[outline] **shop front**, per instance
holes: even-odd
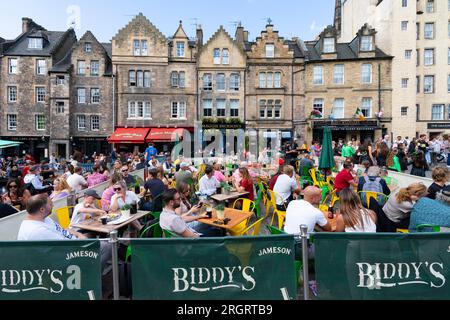
[[[230,123],[223,122],[213,123],[204,122],[200,131],[200,138],[202,142],[203,150],[208,151],[212,150],[215,155],[221,152],[226,155],[237,154],[243,151],[245,144],[245,126],[242,122]],[[213,150],[212,145],[218,146],[218,150]]]
[[[187,133],[192,139],[192,134],[195,128],[151,128],[146,140],[147,143],[153,143],[160,154],[161,152],[166,153],[171,152],[177,143],[183,141]]]
[[[362,142],[368,138],[369,138],[373,141],[382,136],[383,128],[378,120],[371,120],[361,121],[352,119],[350,120],[333,120],[335,121],[318,120],[312,121],[312,141],[322,142],[323,133],[325,127],[329,127],[332,132],[332,137],[333,141],[338,141],[340,138],[344,141],[350,141],[354,139]]]
[[[78,149],[84,153],[85,157],[91,158],[95,151],[97,155],[101,154],[108,155],[111,151],[111,147],[109,144],[106,136],[102,137],[74,137],[72,143],[72,154],[75,149]]]
[[[8,148],[3,151],[3,156],[14,156],[23,157],[27,153],[31,154],[35,158],[36,162],[40,162],[44,159],[49,157],[49,137],[41,136],[43,137],[25,137],[16,136],[12,137],[2,137],[4,140],[21,142],[24,143],[16,147]]]
[[[427,127],[428,131],[428,135],[430,139],[434,139],[434,138],[446,133],[449,134],[450,132],[450,122],[445,122],[441,123],[428,123]]]

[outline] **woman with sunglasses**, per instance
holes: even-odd
[[[127,191],[127,187],[125,182],[123,180],[113,185],[113,189],[115,193],[111,199],[110,212],[116,212],[120,211],[123,206],[128,205],[138,205],[140,201],[139,197],[133,192]],[[138,221],[134,221],[130,224],[135,230],[139,232],[143,227]]]
[[[72,190],[65,179],[61,177],[56,178],[53,183],[54,189],[53,193],[51,194],[49,198],[53,201],[69,196],[72,192]]]
[[[2,196],[4,203],[9,204],[15,207],[20,208],[20,210],[25,210],[28,199],[32,196],[28,189],[24,189],[22,184],[21,184],[19,179],[8,180],[6,187],[7,192]]]

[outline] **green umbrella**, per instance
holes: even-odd
[[[331,130],[329,127],[325,127],[324,132],[322,144],[322,148],[319,163],[319,169],[324,170],[329,170],[335,167],[334,156],[334,155],[332,147],[332,137]]]
[[[3,140],[0,140],[0,149],[4,149],[12,147],[15,147],[20,145],[24,143],[20,142],[10,141]]]

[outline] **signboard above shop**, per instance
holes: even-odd
[[[437,130],[450,129],[450,120],[449,122],[443,123],[429,123],[428,125],[428,129],[431,130]]]
[[[361,131],[380,130],[382,129],[377,120],[373,120],[361,121],[351,119],[353,120],[344,120],[322,121],[313,121],[312,124],[314,130],[322,130],[326,127],[329,127],[333,131]]]

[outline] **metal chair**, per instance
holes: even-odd
[[[260,229],[261,225],[264,220],[263,218],[262,218],[257,221],[243,230],[241,233],[236,235],[237,236],[245,236],[243,235],[250,236],[256,236],[260,234]]]
[[[274,225],[275,215],[276,215],[278,219],[278,229],[282,229],[286,215],[286,213],[287,209],[281,196],[277,194],[273,191],[269,190],[271,204],[273,211],[273,213],[270,225]],[[277,206],[277,199],[281,199],[283,202],[282,207],[283,205],[284,210],[279,210]]]
[[[70,210],[74,208],[75,207],[64,207],[62,208],[56,209],[56,214],[58,221],[59,225],[64,229],[68,229],[70,225],[71,218],[70,217]]]
[[[358,193],[360,197],[362,202],[366,207],[370,207],[370,203],[372,199],[373,199],[379,203],[380,204],[386,203],[389,198],[389,196],[385,195],[385,194],[372,191],[360,191]],[[379,199],[381,196],[382,200],[380,201]]]

